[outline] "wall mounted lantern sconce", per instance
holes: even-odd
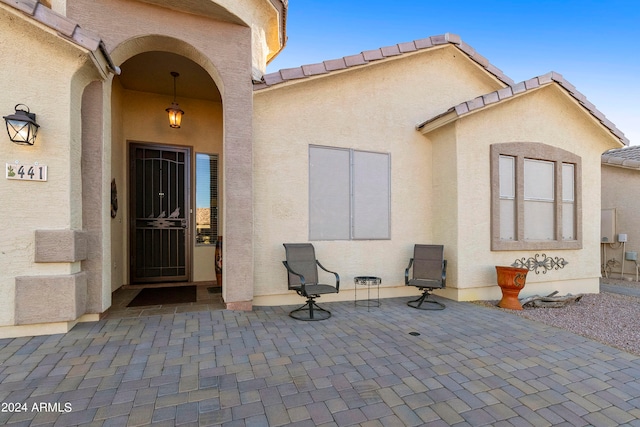
[[[6,120],[6,126],[9,137],[14,143],[22,145],[34,145],[39,126],[36,121],[36,113],[30,113],[29,108],[23,104],[17,104],[14,108],[16,113],[2,117]],[[18,107],[24,107],[26,110]]]
[[[180,109],[179,105],[176,101],[176,79],[179,75],[179,73],[174,71],[170,73],[173,77],[174,85],[174,97],[173,101],[169,107],[165,110],[169,116],[169,124],[171,128],[181,128],[181,122],[184,111]]]

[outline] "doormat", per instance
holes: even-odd
[[[126,307],[134,307],[160,305],[173,304],[181,304],[195,302],[197,301],[196,292],[196,286],[185,286],[181,287],[144,288]]]
[[[208,293],[213,294],[217,294],[222,292],[222,287],[218,286],[214,287],[207,287],[207,289]]]

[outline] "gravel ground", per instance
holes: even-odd
[[[525,308],[521,311],[497,308],[498,301],[476,301],[478,304],[504,311],[523,317],[573,332],[580,335],[612,346],[640,356],[640,298],[604,292],[597,294],[585,294],[580,301],[560,308]],[[612,279],[602,279],[601,283],[630,287],[634,287],[640,290],[640,282],[634,282]]]

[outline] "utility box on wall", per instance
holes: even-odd
[[[616,210],[612,208],[613,209],[601,209],[601,243],[615,243],[616,219]]]

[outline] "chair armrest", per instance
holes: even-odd
[[[329,273],[330,273],[334,274],[336,282],[336,290],[340,291],[339,290],[340,280],[338,273],[331,271],[322,266],[320,262],[317,259],[316,261],[317,265],[323,270]]]
[[[305,284],[305,280],[304,276],[292,270],[288,265],[287,261],[282,261],[283,265],[284,265],[288,272],[299,277],[300,279],[300,283],[303,290],[304,292]]]
[[[446,286],[446,274],[447,260],[443,260],[442,277],[442,287],[445,288]]]
[[[414,259],[412,258],[411,258],[407,267],[405,270],[405,285],[408,285],[409,281],[409,272],[413,263]]]

